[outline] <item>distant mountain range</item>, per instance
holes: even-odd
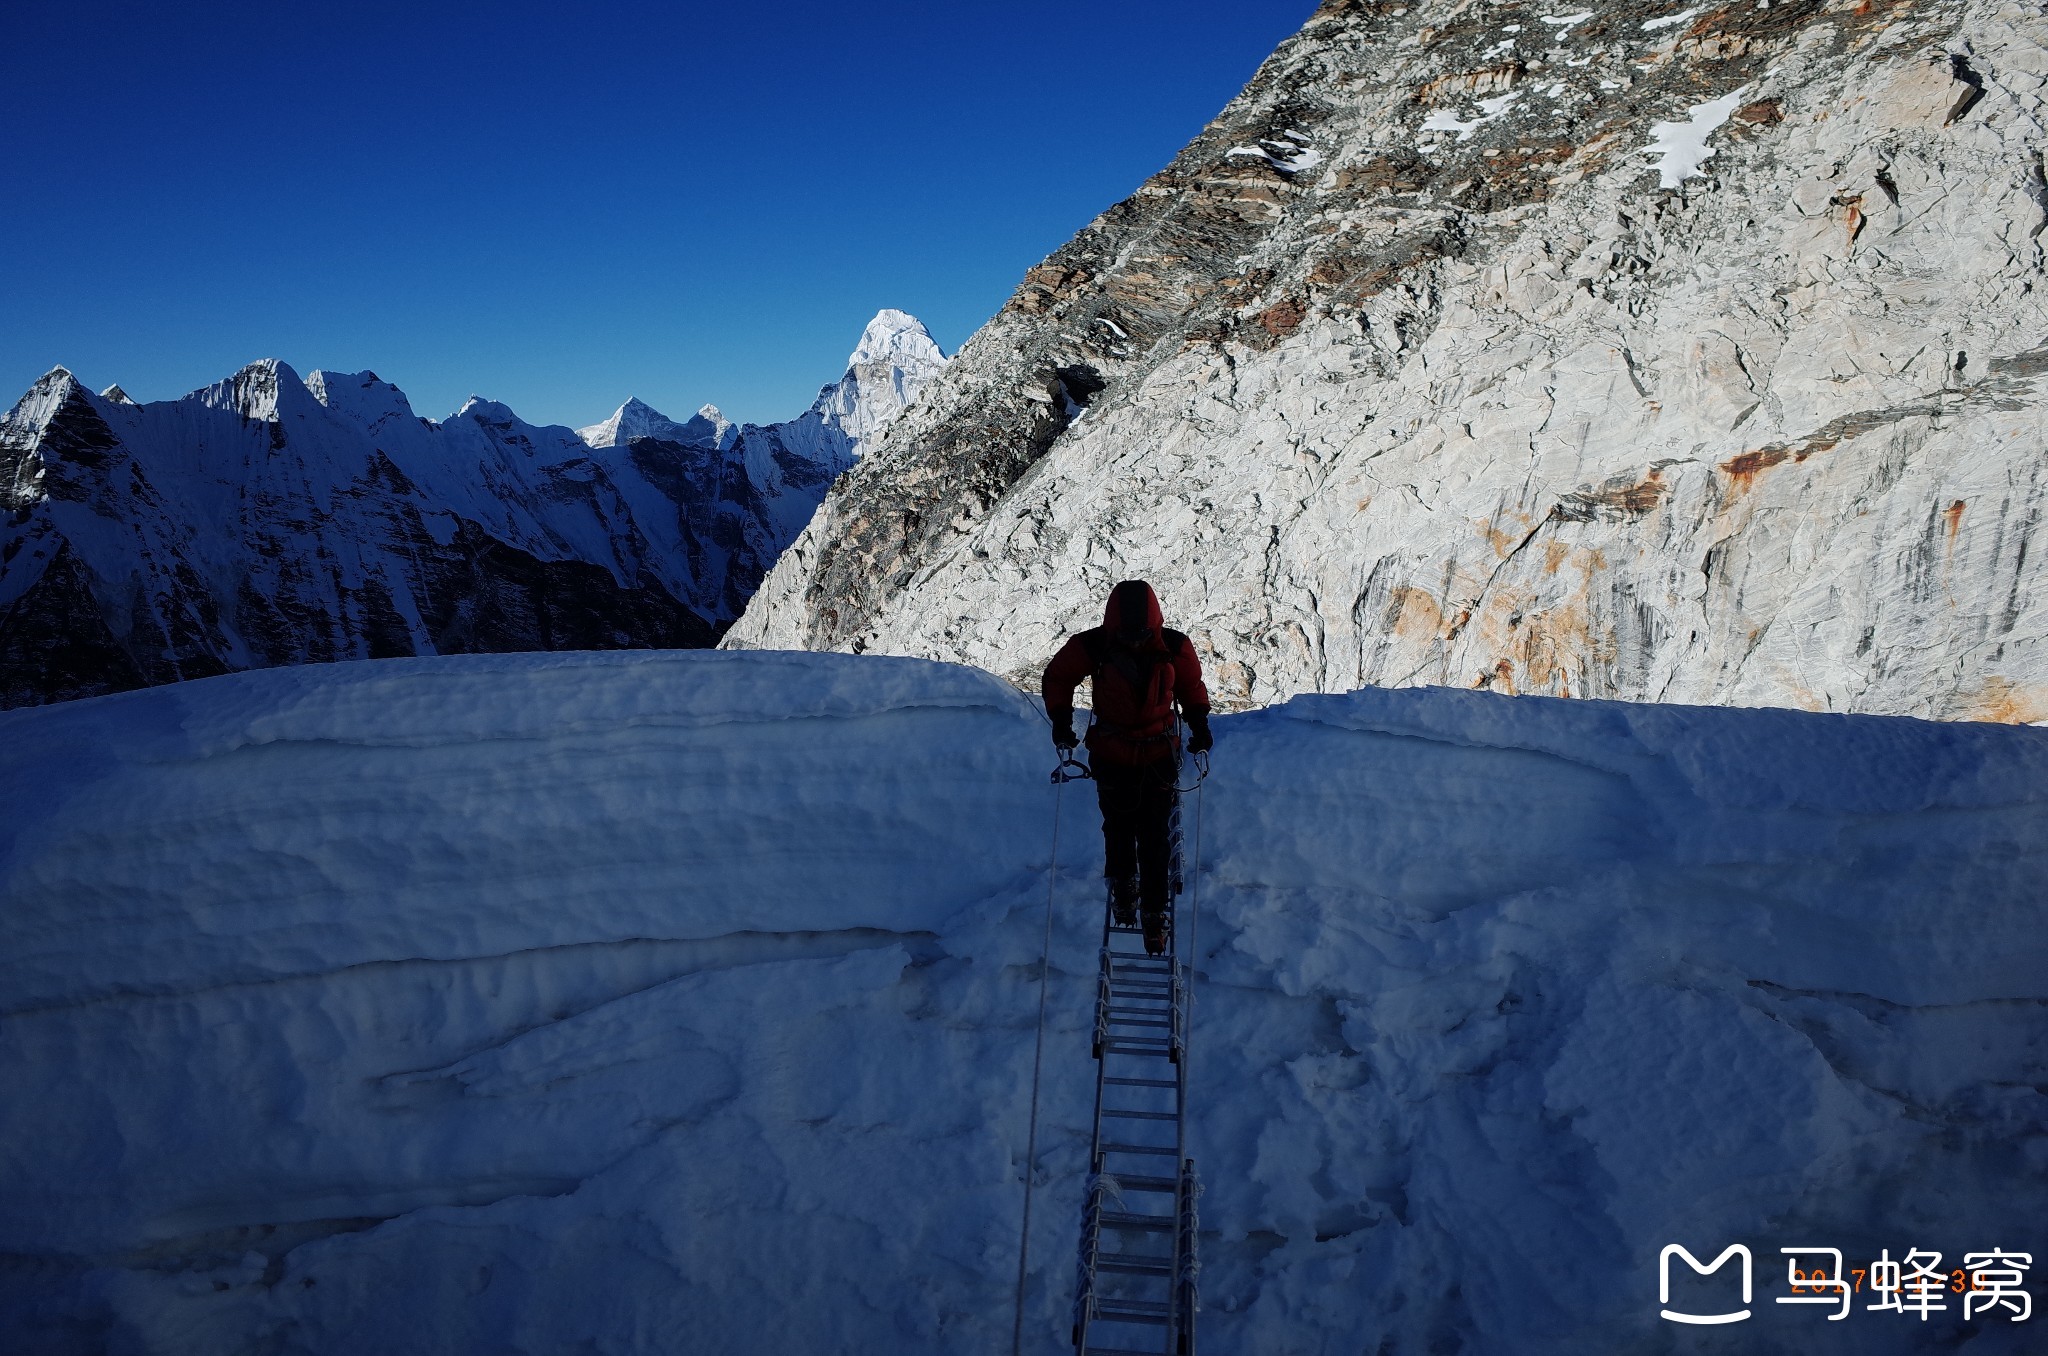
[[[17,707],[268,665],[422,654],[711,645],[739,613],[769,566],[806,523],[828,487],[947,361],[922,324],[902,311],[883,310],[866,328],[844,374],[795,420],[735,426],[710,405],[679,423],[634,399],[584,430],[526,424],[504,405],[474,397],[443,423],[416,416],[402,391],[370,372],[299,374],[268,359],[182,399],[137,405],[116,385],[96,396],[61,366],[38,381],[0,423],[0,703]]]

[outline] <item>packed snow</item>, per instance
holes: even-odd
[[[1677,188],[1687,178],[1701,175],[1705,163],[1716,151],[1707,145],[1707,137],[1726,122],[1743,98],[1744,86],[1716,100],[1690,108],[1686,122],[1657,122],[1652,125],[1652,141],[1644,150],[1645,155],[1655,157],[1662,188]]]
[[[1431,112],[1420,125],[1421,132],[1446,131],[1456,133],[1459,141],[1466,140],[1477,128],[1502,116],[1521,96],[1521,91],[1516,91],[1475,102],[1480,111],[1478,117],[1461,121],[1448,109],[1438,109]]]
[[[1235,147],[1226,152],[1226,158],[1248,157],[1260,159],[1275,168],[1290,174],[1313,168],[1322,161],[1321,153],[1300,143],[1305,139],[1294,133],[1288,133],[1288,141],[1269,139],[1261,141],[1259,145]]]
[[[1697,8],[1688,8],[1676,13],[1644,22],[1641,26],[1642,31],[1652,32],[1675,26],[1691,19],[1698,13]]]
[[[959,1352],[1005,1349],[1016,1258],[1039,949],[1056,813],[1059,870],[1026,1350],[1066,1352],[1088,1107],[1100,847],[1085,789],[1053,790],[1045,722],[1029,698],[973,669],[878,657],[703,651],[400,660],[264,671],[0,715],[0,1083],[0,1330],[23,1352]],[[1311,698],[1218,721],[1214,772],[1191,811],[1199,933],[1192,1150],[1204,1179],[1201,1342],[1228,1352],[2028,1351],[2044,1315],[1853,1312],[1787,1306],[1783,1247],[1837,1247],[1852,1267],[1915,1250],[2048,1252],[2048,943],[2038,919],[2048,868],[2048,730],[1755,710],[1655,707],[1418,689]],[[1704,1342],[1658,1315],[1728,1301],[1731,1272],[1657,1285],[1667,1244],[1707,1261],[1738,1242],[1755,1256],[1753,1317]]]

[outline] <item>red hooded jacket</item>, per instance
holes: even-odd
[[[1102,626],[1072,636],[1051,661],[1043,675],[1042,694],[1047,712],[1057,727],[1072,724],[1074,691],[1082,680],[1093,678],[1094,721],[1087,733],[1087,745],[1096,759],[1124,765],[1148,763],[1177,751],[1178,739],[1173,702],[1190,715],[1208,713],[1209,700],[1195,648],[1183,633],[1165,628],[1159,603],[1148,583],[1127,580],[1113,588],[1105,608]]]

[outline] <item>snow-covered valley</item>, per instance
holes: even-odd
[[[1053,798],[1044,721],[1010,686],[972,669],[869,656],[702,652],[404,659],[252,672],[0,716],[0,1328],[14,1352],[958,1352],[1000,1350],[1009,1335]],[[1881,1312],[1785,1306],[1783,1246],[1835,1246],[1856,1266],[1911,1250],[2043,1252],[2048,1193],[2048,730],[1776,711],[1634,706],[1416,688],[1311,698],[1224,719],[1201,809],[1193,1152],[1204,1176],[1201,1342],[1211,1352],[2038,1351],[2040,1315]],[[1086,793],[1065,791],[1026,1350],[1065,1351],[1085,1134],[1100,845]],[[1740,1241],[1756,1256],[1755,1317],[1725,1330],[1660,1320],[1659,1250],[1678,1242],[1704,1260]]]

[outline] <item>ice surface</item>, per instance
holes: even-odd
[[[1005,684],[966,669],[879,657],[702,651],[406,660],[263,671],[0,716],[0,1331],[18,1352],[959,1352],[1000,1350],[1008,1332],[1053,794],[1043,718]],[[1425,689],[1314,698],[1218,721],[1215,772],[1189,820],[1201,843],[1193,1151],[1205,1179],[1202,1343],[1213,1352],[1559,1353],[1694,1350],[1656,1311],[1657,1253],[1674,1241],[1705,1258],[1740,1240],[1757,1254],[1757,1315],[1714,1351],[2027,1351],[2032,1324],[1780,1308],[1783,1246],[2048,1252],[2048,946],[2038,916],[2048,872],[2048,731],[1771,711],[1640,707]],[[1100,857],[1088,795],[1066,791],[1027,1349],[1064,1352],[1091,1072],[1087,1056]]]

